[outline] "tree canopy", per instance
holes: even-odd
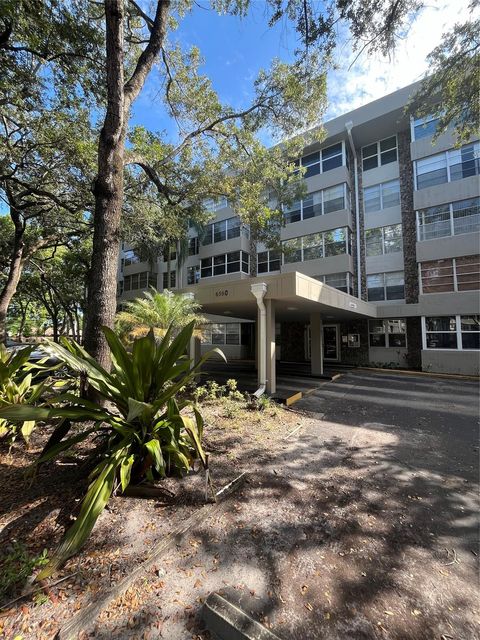
[[[423,80],[420,88],[413,97],[408,108],[416,117],[437,116],[438,122],[434,139],[453,125],[454,134],[459,145],[468,142],[472,135],[478,135],[480,124],[480,18],[474,19],[474,11],[480,7],[480,0],[473,0],[470,5],[471,15],[467,21],[455,24],[450,31],[442,35],[441,43],[428,56],[429,69],[427,77]]]

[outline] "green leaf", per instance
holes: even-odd
[[[130,482],[131,472],[133,463],[135,458],[133,454],[129,456],[124,458],[121,463],[120,470],[120,476],[121,482],[122,492],[124,492]]]
[[[128,398],[128,405],[129,411],[126,419],[129,423],[144,413],[147,420],[149,415],[153,415],[153,409],[152,405],[147,403],[138,401],[133,398]]]
[[[36,581],[41,581],[48,577],[70,557],[80,549],[90,534],[100,514],[106,505],[112,493],[117,467],[124,454],[124,448],[122,447],[113,452],[104,468],[90,487],[84,499],[78,516],[75,522],[68,531],[49,563],[36,577]]]
[[[22,423],[21,429],[21,433],[26,442],[28,443],[29,438],[36,424],[34,420],[29,420],[31,421],[26,421]]]
[[[190,417],[186,416],[179,416],[182,420],[184,427],[191,439],[193,447],[196,451],[201,460],[203,465],[206,466],[206,458],[205,453],[202,446],[199,433],[196,425]]]
[[[38,465],[51,459],[58,455],[62,451],[66,450],[75,444],[84,440],[92,433],[98,430],[95,426],[67,439],[56,443],[49,447],[46,451],[44,450],[38,459],[35,461],[34,466]]]
[[[165,466],[164,460],[159,441],[157,439],[153,439],[145,443],[146,449],[150,452],[152,456],[154,461],[154,465],[156,470],[164,476]]]

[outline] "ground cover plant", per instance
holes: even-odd
[[[110,373],[100,365],[76,342],[63,339],[61,346],[50,342],[47,350],[55,355],[73,371],[86,376],[89,386],[97,395],[97,400],[91,400],[81,394],[66,392],[50,397],[48,406],[35,406],[14,404],[0,408],[0,417],[16,422],[61,420],[36,463],[37,466],[59,455],[78,443],[92,439],[92,455],[95,465],[89,476],[90,484],[81,506],[79,514],[47,566],[37,575],[38,580],[48,577],[82,546],[87,539],[97,519],[114,491],[124,492],[131,483],[151,482],[166,476],[183,476],[192,469],[195,461],[207,462],[202,446],[203,420],[198,408],[186,399],[177,399],[178,394],[195,376],[198,368],[214,353],[222,355],[219,349],[207,353],[195,367],[185,353],[194,329],[192,321],[171,341],[171,326],[162,340],[158,341],[152,332],[134,341],[131,353],[127,351],[116,334],[108,328],[103,329],[111,351],[112,369]],[[191,416],[181,413],[189,404],[192,408]]]

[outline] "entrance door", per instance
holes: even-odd
[[[339,361],[339,329],[338,325],[323,325],[323,340],[324,356],[324,360],[333,361]]]

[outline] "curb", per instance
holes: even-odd
[[[217,593],[213,592],[208,597],[203,608],[202,618],[208,631],[218,640],[281,640],[278,636],[274,634],[265,627],[256,621],[238,607],[228,601]]]
[[[429,372],[410,370],[369,367],[357,367],[352,371],[369,371],[386,373],[397,374],[401,374],[409,376],[432,377],[473,381],[480,381],[480,376],[456,374]]]

